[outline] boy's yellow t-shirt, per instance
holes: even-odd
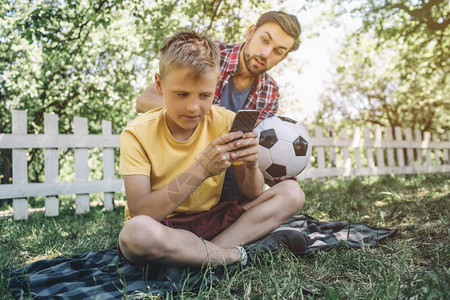
[[[125,175],[145,175],[150,176],[152,192],[168,184],[193,164],[212,141],[228,132],[234,119],[235,113],[217,105],[213,105],[203,120],[199,122],[192,136],[186,141],[179,141],[173,138],[167,125],[165,108],[159,108],[148,112],[135,119],[123,130],[120,140],[120,162],[119,173]],[[224,180],[225,172],[207,179],[168,217],[178,213],[197,213],[209,210],[218,203]],[[130,218],[127,205],[125,209],[126,219]]]

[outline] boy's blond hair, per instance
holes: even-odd
[[[194,79],[200,78],[204,73],[216,72],[218,78],[220,74],[220,55],[219,50],[215,44],[210,39],[203,35],[192,31],[182,31],[184,32],[179,32],[166,39],[160,51],[160,56],[159,73],[162,79],[164,79],[166,75],[174,69],[187,68],[191,70],[188,76],[193,76]]]
[[[296,16],[292,15],[279,11],[271,11],[265,13],[261,15],[256,24],[256,28],[257,28],[267,23],[274,23],[279,25],[286,34],[294,38],[294,44],[288,52],[294,51],[299,48],[300,42],[301,26]]]

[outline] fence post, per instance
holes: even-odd
[[[444,164],[449,164],[450,162],[449,158],[450,150],[450,149],[445,149],[443,150],[444,154],[443,156],[444,158]],[[442,134],[441,137],[441,141],[449,141],[450,134]]]
[[[114,180],[114,148],[103,148],[103,180]],[[108,192],[104,192],[104,208],[107,210],[113,210],[114,206],[114,193]],[[105,136],[112,136],[112,122],[108,121],[102,120],[102,134]]]
[[[44,148],[45,156],[45,182],[49,182],[51,183],[58,182],[59,174],[59,163],[58,148]],[[58,125],[58,115],[48,113],[44,113],[44,129],[45,135],[57,136],[59,132]],[[58,195],[53,195],[51,196],[47,196],[45,202],[45,212],[46,216],[59,216],[59,200]]]
[[[367,167],[368,167],[372,169],[375,167],[373,153],[373,148],[366,146],[365,145],[366,151],[367,163]],[[368,127],[364,127],[364,138],[365,142],[369,142],[371,139],[370,129]]]
[[[423,149],[421,148],[416,148],[416,152],[417,156],[418,167],[421,167],[423,164]],[[415,141],[419,143],[423,142],[422,141],[422,135],[420,130],[416,129],[415,132]]]
[[[83,182],[88,181],[89,177],[89,169],[88,164],[89,154],[88,149],[75,148],[75,181],[79,181]],[[88,126],[87,119],[82,117],[74,116],[74,136],[81,136],[77,138],[82,140],[83,136],[88,135]],[[86,194],[76,194],[76,213],[80,214],[89,212],[90,208],[90,198],[88,193]]]
[[[412,148],[408,148],[406,151],[407,157],[407,165],[410,166],[414,166],[414,151]],[[411,128],[407,128],[406,127],[405,132],[406,142],[407,140],[410,144],[411,143],[413,142],[412,135],[412,130]]]
[[[343,154],[344,172],[343,176],[351,176],[352,168],[350,155],[348,146],[344,146],[343,149]],[[347,139],[348,137],[347,129],[343,128],[342,128],[340,132],[340,137],[344,139]]]
[[[403,167],[405,166],[405,162],[404,157],[403,148],[397,148],[396,152],[397,154],[397,158],[399,167]],[[401,127],[396,126],[394,130],[395,130],[395,140],[401,142],[402,140],[402,131]]]
[[[321,147],[316,147],[317,151],[317,155],[318,169],[322,170],[325,169],[325,154],[324,147],[320,146]],[[323,138],[322,127],[316,126],[315,129],[315,137],[318,138]]]
[[[376,147],[376,157],[377,167],[380,168],[384,168],[385,166],[383,149],[381,148],[382,136],[381,127],[377,125],[375,128],[374,135]]]
[[[361,136],[359,127],[357,127],[354,129],[353,142],[354,148],[355,160],[356,168],[359,169],[361,168],[361,162],[360,143],[360,136]]]
[[[425,154],[426,164],[427,167],[431,167],[432,165],[431,155],[430,144],[431,136],[430,132],[424,132],[424,135],[423,144],[427,145],[426,146],[426,150]]]
[[[12,149],[12,174],[13,184],[28,184],[27,155],[27,149]],[[12,110],[12,134],[17,135],[27,135],[27,114],[26,110]],[[28,219],[28,202],[26,198],[14,198],[13,201],[13,205],[14,219],[17,220]]]
[[[332,168],[336,168],[337,164],[336,150],[334,146],[329,146],[329,153],[330,167]],[[334,130],[333,126],[328,126],[328,133],[331,138],[334,138],[335,136]]]
[[[393,150],[392,146],[388,146],[387,152],[388,164],[389,167],[393,168],[395,165],[394,148]],[[385,130],[386,135],[386,139],[388,142],[392,142],[393,140],[392,128],[390,127],[386,127]]]
[[[437,148],[434,149],[435,159],[435,165],[437,166],[441,165],[441,150]],[[435,142],[439,142],[439,139],[437,134],[433,134],[433,141]]]

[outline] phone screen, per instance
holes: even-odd
[[[237,112],[231,128],[230,132],[241,131],[244,133],[253,131],[254,128],[259,115],[259,111],[257,110],[241,110]]]

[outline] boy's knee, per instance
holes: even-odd
[[[148,216],[136,216],[126,222],[122,230],[119,235],[119,243],[121,250],[128,259],[137,259],[147,257],[159,256],[154,251],[160,247],[155,247],[158,243],[160,230],[158,230],[157,222]],[[153,248],[149,246],[153,244]]]

